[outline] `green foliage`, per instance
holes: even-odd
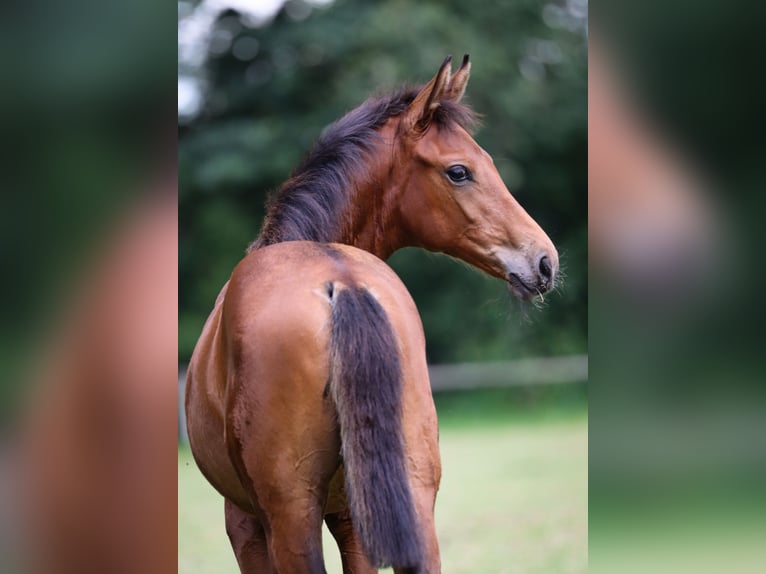
[[[456,2],[395,0],[390,2],[342,1],[312,11],[305,19],[296,19],[298,2],[288,6],[266,27],[247,28],[233,11],[220,15],[215,28],[233,34],[232,47],[246,38],[258,49],[251,59],[232,49],[210,57],[207,68],[208,93],[204,110],[195,120],[180,127],[179,162],[181,237],[180,268],[180,360],[187,360],[215,297],[249,242],[257,236],[267,195],[282,182],[325,126],[373,94],[430,79],[446,54],[470,53],[474,66],[466,98],[486,120],[476,139],[492,155],[510,190],[551,237],[559,249],[566,277],[561,289],[547,298],[543,309],[523,308],[509,296],[502,282],[486,278],[446,258],[411,249],[400,251],[389,262],[412,292],[424,321],[430,362],[500,359],[524,355],[553,355],[586,350],[587,293],[586,289],[587,153],[587,48],[583,28],[546,26],[542,4],[532,0]]]

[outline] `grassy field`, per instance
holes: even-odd
[[[587,416],[584,404],[564,409],[538,406],[500,416],[498,409],[489,408],[485,417],[475,408],[460,409],[461,401],[439,400],[443,483],[435,506],[444,574],[578,574],[587,572]],[[222,498],[207,484],[195,466],[188,449],[179,449],[179,485],[179,574],[215,574],[238,571],[224,530]],[[325,560],[329,574],[340,573],[340,562],[329,533],[325,532]],[[497,407],[498,402],[490,396],[484,399]]]

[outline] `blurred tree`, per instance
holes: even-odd
[[[560,251],[565,278],[561,290],[546,298],[545,311],[523,308],[510,298],[503,283],[469,271],[445,258],[413,249],[402,250],[388,261],[408,286],[422,314],[431,362],[503,359],[523,355],[549,355],[585,351],[587,315],[586,227],[587,217],[587,76],[586,3],[573,0],[543,4],[534,0],[457,2],[395,0],[384,2],[342,0],[324,7],[290,0],[267,25],[252,28],[252,21],[231,10],[220,14],[211,33],[206,71],[207,91],[202,112],[179,125],[180,246],[180,360],[187,360],[217,293],[259,229],[267,194],[281,184],[324,127],[372,94],[428,80],[446,55],[469,53],[474,63],[467,99],[487,120],[476,140],[492,154],[509,189],[552,238]]]

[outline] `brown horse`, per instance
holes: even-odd
[[[449,254],[508,282],[511,292],[526,300],[553,288],[558,256],[549,238],[510,195],[488,155],[469,135],[475,116],[461,101],[471,68],[467,56],[453,77],[449,57],[428,85],[364,102],[328,129],[272,202],[261,234],[224,287],[198,341],[188,371],[187,417],[190,443],[199,468],[225,499],[226,527],[242,573],[323,573],[321,526],[324,519],[340,547],[344,573],[368,573],[390,565],[398,572],[438,573],[441,569],[433,513],[441,473],[437,423],[427,372],[422,325],[415,306],[404,285],[382,260],[403,246],[417,246]]]

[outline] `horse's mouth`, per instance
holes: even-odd
[[[508,286],[512,294],[521,299],[527,301],[533,299],[536,295],[540,294],[540,290],[529,285],[525,282],[515,273],[509,273],[507,277]]]

